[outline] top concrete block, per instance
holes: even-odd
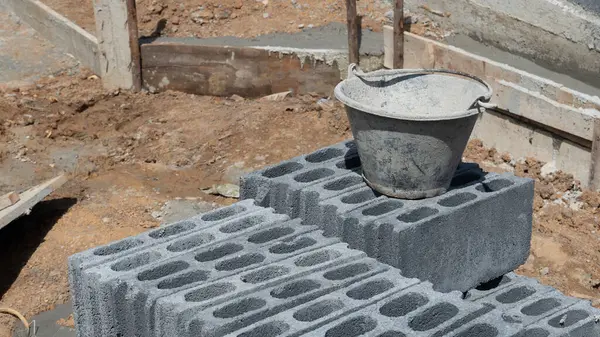
[[[379,235],[376,240],[378,258],[400,269],[409,277],[415,277],[430,280],[439,291],[457,290],[466,291],[480,284],[515,269],[526,261],[529,254],[532,222],[533,181],[516,177],[508,174],[498,175],[489,174],[482,182],[449,192],[436,200],[427,200],[420,204],[405,203],[404,209],[389,213],[387,217],[376,221],[371,236]]]
[[[360,174],[360,160],[353,151],[344,163],[352,162],[352,170],[339,170],[340,159],[331,159],[320,162],[318,167],[309,167],[307,172],[330,172],[307,183],[298,182],[293,176],[298,172],[272,178],[267,174],[272,168],[250,174],[242,183],[241,190],[249,192],[241,195],[257,196],[256,191],[260,191],[264,204],[292,217],[300,217],[306,225],[321,225],[325,236],[338,236],[352,248],[364,250],[368,255],[402,270],[405,276],[431,281],[439,291],[461,290],[466,291],[481,283],[502,275],[513,270],[525,261],[529,253],[533,209],[533,181],[507,174],[501,175],[484,173],[476,164],[462,163],[458,166],[448,192],[441,196],[419,200],[400,200],[381,195],[366,185]],[[305,161],[305,157],[298,157],[274,167],[285,167]],[[339,151],[340,143],[335,146]]]
[[[338,176],[350,173],[360,165],[355,144],[351,141],[346,141],[319,150],[310,154],[297,157],[284,162],[249,174],[241,178],[241,186],[240,193],[241,199],[254,199],[258,205],[274,208],[277,212],[290,214],[295,218],[298,214],[298,195],[294,193],[304,188]]]

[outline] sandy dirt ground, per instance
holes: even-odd
[[[320,26],[333,22],[346,22],[345,0],[209,0],[205,1],[191,0],[137,0],[138,20],[140,36],[162,36],[195,37],[201,38],[223,36],[251,37],[276,32],[297,32],[302,29]],[[43,0],[41,1],[94,35],[96,31],[92,0]],[[357,2],[357,11],[362,17],[362,28],[380,32],[383,24],[391,22],[393,1],[381,0],[362,0]],[[407,29],[422,36],[427,31],[431,31],[428,36],[437,39],[441,38],[435,23],[430,20],[413,20],[412,24],[407,25]],[[411,23],[409,18],[406,23]]]
[[[241,174],[348,138],[348,127],[342,110],[317,105],[318,96],[293,97],[281,102],[265,102],[204,97],[171,92],[153,95],[106,92],[98,79],[88,79],[89,73],[73,76],[65,75],[46,79],[28,88],[6,89],[0,92],[0,192],[25,189],[65,171],[71,175],[70,181],[47,200],[34,208],[30,216],[20,219],[2,230],[0,237],[3,271],[0,275],[0,305],[16,308],[29,316],[69,299],[66,258],[75,252],[141,232],[160,224],[160,213],[167,201],[186,198],[204,204],[229,204],[236,200],[207,195],[200,190],[222,182],[235,182]],[[0,332],[8,321],[3,316],[0,320]]]
[[[64,172],[71,176],[68,183],[34,208],[29,216],[20,219],[0,231],[0,252],[2,259],[0,278],[0,305],[17,309],[29,317],[69,300],[66,257],[77,252],[153,228],[166,221],[165,210],[172,201],[184,200],[204,209],[232,203],[234,199],[207,195],[201,190],[215,184],[236,181],[241,174],[351,137],[343,108],[336,102],[317,103],[322,97],[311,95],[292,97],[280,102],[265,102],[235,98],[202,97],[172,92],[153,95],[104,90],[97,78],[84,70],[71,72],[44,77],[34,84],[15,87],[0,86],[0,193],[25,189]],[[513,158],[472,141],[465,153],[465,160],[477,162],[490,171],[508,171],[537,180],[531,257],[517,272],[533,277],[570,295],[590,299],[600,306],[599,221],[600,194],[582,190],[571,176],[550,169],[533,158]],[[241,1],[139,0],[138,5],[141,34],[149,35],[158,30],[162,35],[207,37],[220,35],[251,36],[277,31],[294,32],[302,24],[306,28],[346,19],[342,0]],[[43,0],[49,5],[92,32],[94,25],[91,3],[72,0]],[[376,0],[360,0],[359,11],[367,14],[362,26],[378,30],[390,8],[389,3]],[[8,337],[14,319],[0,315],[0,337]],[[414,27],[425,34],[429,23]],[[63,324],[71,324],[66,316]]]
[[[73,253],[141,232],[161,224],[160,214],[167,202],[186,198],[202,205],[228,205],[236,200],[204,194],[201,190],[218,183],[234,182],[241,174],[351,137],[343,108],[338,102],[316,103],[324,97],[312,96],[292,97],[280,102],[207,97],[170,92],[153,95],[105,91],[97,79],[85,72],[74,75],[61,75],[44,79],[29,87],[3,88],[0,95],[0,192],[24,189],[62,172],[70,173],[70,181],[45,201],[34,208],[31,214],[3,229],[0,236],[0,253],[3,257],[3,272],[0,276],[0,305],[15,308],[30,316],[69,300],[66,258]],[[598,213],[600,194],[581,190],[571,176],[551,170],[542,174],[543,164],[533,159],[514,158],[483,147],[479,141],[472,141],[465,153],[465,160],[478,162],[489,171],[512,171],[519,175],[537,179],[532,250],[529,260],[518,272],[536,278],[570,295],[594,300],[600,296]],[[0,320],[0,336],[8,336],[9,319],[3,316]]]

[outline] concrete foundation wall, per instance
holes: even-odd
[[[544,162],[555,161],[557,168],[572,174],[586,186],[589,182],[588,176],[591,163],[590,148],[578,144],[530,123],[518,120],[504,114],[493,111],[488,111],[480,116],[471,137],[483,141],[486,146],[495,148],[501,152],[508,152],[515,158],[533,157]]]
[[[589,11],[578,5],[564,0],[456,0],[452,1],[440,0],[407,0],[405,6],[412,11],[432,15],[421,7],[427,7],[446,13],[446,17],[435,16],[435,21],[441,23],[445,29],[469,36],[477,40],[532,60],[547,68],[573,77],[596,86],[600,85],[600,79],[597,75],[600,71],[600,16],[594,11]],[[594,1],[578,0],[583,5],[589,6]]]
[[[583,186],[589,186],[591,181],[590,168],[592,164],[591,150],[594,139],[594,121],[600,117],[600,98],[575,91],[555,82],[445,44],[408,33],[405,36],[405,68],[442,68],[455,70],[475,75],[487,81],[495,91],[491,101],[498,105],[497,109],[488,111],[480,116],[472,136],[483,141],[484,145],[495,148],[501,152],[508,152],[514,157],[534,157],[545,162],[555,161],[557,169],[573,174],[575,178],[581,181]],[[384,27],[385,63],[386,67],[390,67],[393,52],[391,27]]]
[[[89,68],[97,74],[101,74],[101,68],[98,56],[99,54],[98,39],[94,36],[76,25],[38,0],[1,0],[0,7],[10,10],[39,33],[43,37],[48,40],[57,47],[61,48],[75,57],[84,66]]]

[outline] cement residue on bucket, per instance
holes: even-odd
[[[405,69],[406,73],[382,73],[381,71],[357,75],[336,88],[336,94],[344,104],[368,113],[394,118],[412,120],[440,120],[464,117],[479,111],[473,109],[478,98],[483,98],[490,94],[486,84],[470,77],[445,73],[425,73],[417,70],[412,73]]]
[[[380,193],[397,198],[416,199],[437,196],[447,191],[479,114],[487,104],[491,96],[491,88],[484,82],[476,77],[445,70],[383,70],[365,74],[356,70],[356,65],[350,65],[349,72],[354,76],[340,83],[335,90],[336,97],[345,104],[348,117],[361,161],[363,177],[369,186]]]

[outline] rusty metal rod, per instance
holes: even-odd
[[[393,34],[394,38],[393,44],[394,48],[393,59],[393,68],[404,68],[404,0],[395,0],[394,21],[393,29],[394,28]]]
[[[139,40],[137,20],[137,15],[136,4],[135,0],[126,0],[127,12],[127,21],[131,54],[131,63],[133,82],[132,90],[136,92],[140,91],[142,87],[141,66],[141,53],[140,49]]]
[[[346,0],[347,16],[348,41],[349,53],[349,63],[359,63],[359,32],[360,28],[359,23],[360,21],[358,17],[357,12],[356,0]]]

